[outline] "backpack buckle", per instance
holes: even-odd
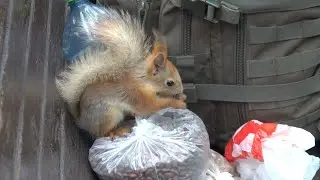
[[[222,0],[182,0],[181,3],[183,9],[186,9],[192,11],[192,13],[196,16],[204,18],[204,19],[214,23],[219,23],[217,22],[224,21],[233,24],[238,24],[239,22],[240,16],[240,12],[239,8],[226,2]]]
[[[206,6],[206,11],[204,19],[205,19],[209,21],[214,23],[218,23],[220,20],[220,19],[217,15],[217,9],[220,9],[221,3],[220,5],[220,0],[201,0],[201,1],[205,2]]]
[[[218,23],[220,19],[217,15],[217,9],[221,8],[220,7],[220,0],[182,0],[181,3],[183,9],[186,9],[192,11],[192,13],[196,16],[198,16],[204,18],[204,19],[214,23]]]

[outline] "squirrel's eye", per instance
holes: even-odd
[[[172,86],[174,85],[174,81],[170,80],[167,80],[166,82],[167,86],[171,87]]]

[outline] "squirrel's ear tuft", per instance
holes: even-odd
[[[154,35],[154,41],[153,48],[152,52],[148,58],[149,65],[148,72],[153,75],[156,75],[159,71],[159,69],[166,67],[168,55],[167,49],[167,45],[165,39],[159,32],[154,29],[152,31]]]
[[[157,54],[161,54],[165,57],[163,58],[166,59],[168,55],[167,48],[167,44],[164,36],[160,34],[157,30],[153,29],[152,30],[154,36],[154,40],[153,49],[152,53],[157,56]]]

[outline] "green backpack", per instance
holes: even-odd
[[[304,128],[309,131],[319,140],[320,136],[319,120],[320,114],[320,75],[318,71],[318,65],[320,61],[320,0],[188,0],[148,0],[124,1],[118,0],[126,7],[131,6],[142,19],[147,31],[150,32],[151,28],[157,28],[166,36],[169,48],[169,55],[178,68],[185,84],[185,91],[188,96],[188,108],[198,114],[204,121],[211,138],[211,143],[217,145],[222,148],[237,129],[249,120],[256,119],[265,122],[276,122]]]

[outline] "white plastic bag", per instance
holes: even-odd
[[[160,111],[147,118],[137,118],[137,124],[131,133],[127,137],[117,138],[113,142],[108,138],[100,138],[95,141],[89,152],[89,160],[93,169],[99,176],[103,180],[111,179],[113,180],[128,179],[132,180],[137,179],[146,179],[150,180],[167,179],[193,179],[200,180],[204,179],[208,164],[209,144],[208,134],[204,125],[200,118],[190,111],[186,109],[175,109],[169,108]]]
[[[238,130],[228,144],[226,148],[226,156],[229,161],[235,161],[237,165],[237,170],[241,176],[241,179],[246,180],[312,180],[312,179],[318,170],[320,165],[320,159],[317,157],[309,155],[305,151],[315,146],[315,139],[312,134],[302,129],[285,125],[272,123],[264,123],[254,120],[247,123],[240,128]]]

